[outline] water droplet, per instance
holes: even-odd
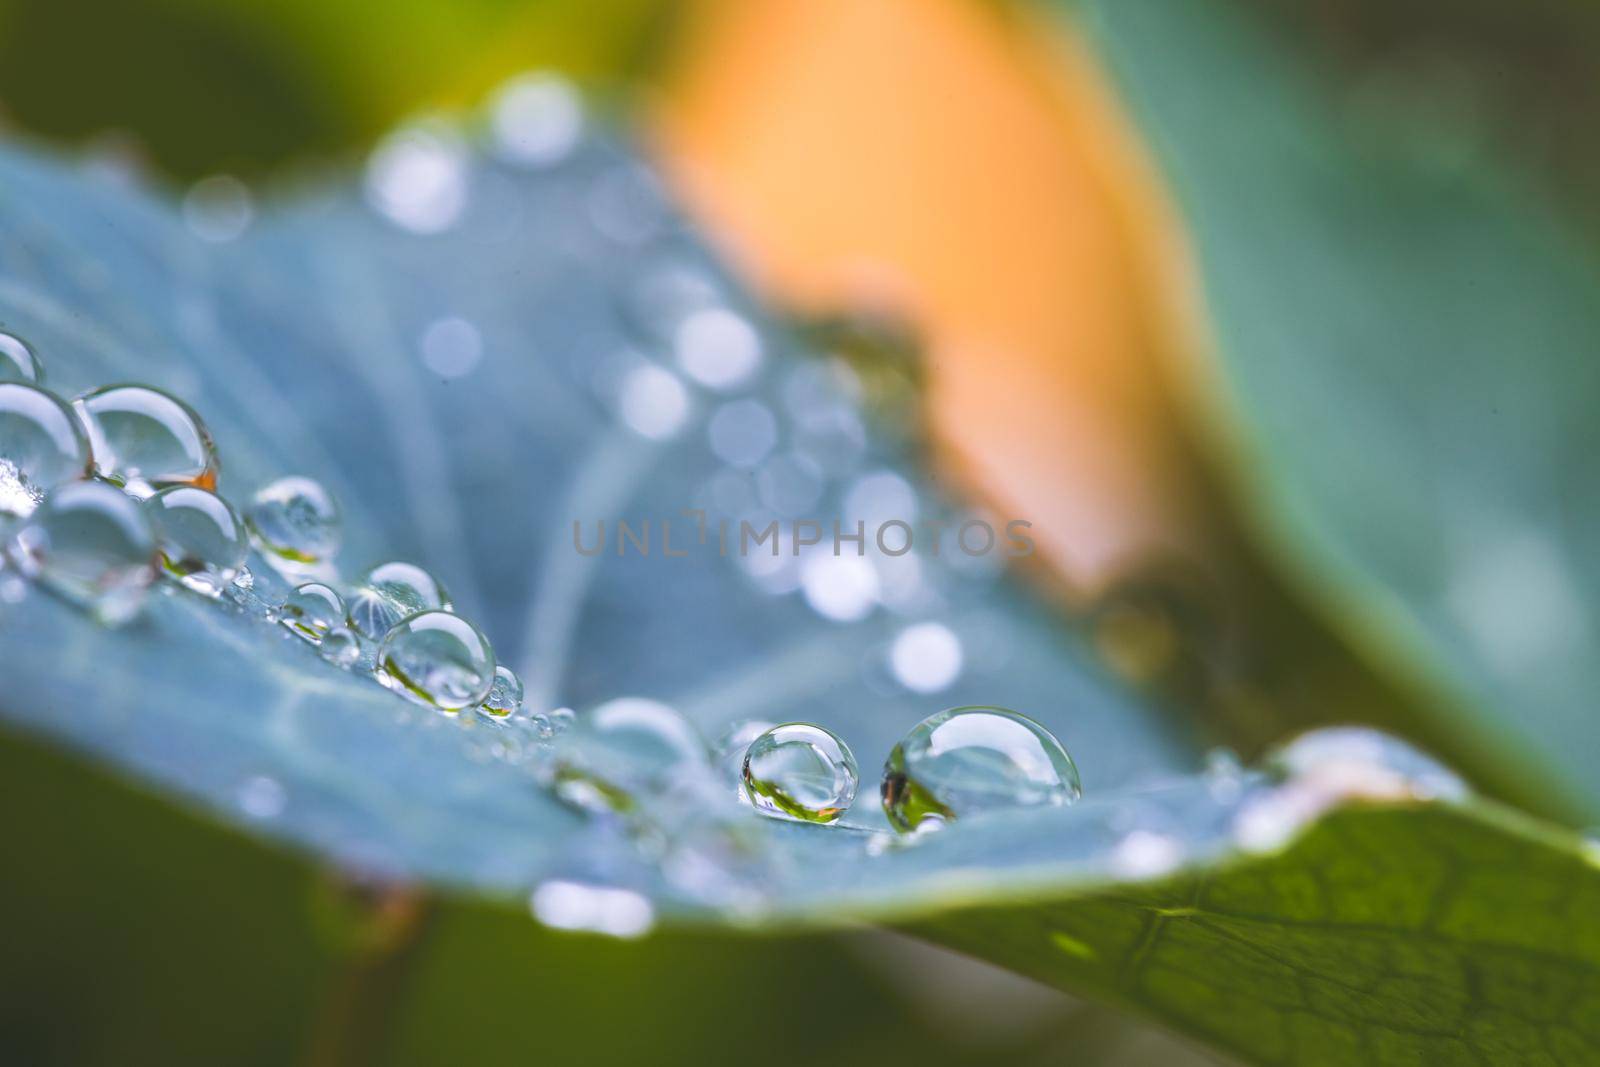
[[[338,592],[328,585],[318,582],[308,582],[297,587],[278,611],[278,621],[293,633],[313,644],[319,644],[328,633],[340,625],[345,616],[345,606]]]
[[[1471,793],[1462,779],[1432,757],[1393,736],[1366,727],[1346,726],[1312,730],[1269,754],[1264,765],[1278,778],[1274,784],[1255,790],[1244,798],[1232,824],[1235,841],[1247,852],[1268,852],[1281,848],[1328,811],[1350,802],[1414,803],[1439,800],[1460,801]]]
[[[352,630],[344,626],[337,626],[327,631],[321,639],[319,650],[323,658],[336,666],[347,669],[355,667],[361,660],[363,653],[362,639]]]
[[[1074,803],[1081,795],[1080,777],[1071,758],[1058,741],[1041,725],[1015,711],[994,707],[962,707],[942,711],[923,720],[894,747],[883,769],[882,804],[892,826],[903,832],[918,830],[928,818],[948,820],[996,810]]]
[[[488,639],[471,623],[445,610],[428,610],[410,616],[389,629],[378,650],[378,674],[380,682],[420,704],[451,712],[482,704],[489,695],[495,677],[496,659]]]
[[[556,929],[592,932],[619,938],[639,937],[648,932],[654,924],[654,908],[646,897],[631,890],[589,884],[566,880],[549,880],[538,886],[530,897],[531,912],[542,924]]]
[[[547,717],[550,722],[555,733],[560,734],[571,728],[576,719],[576,714],[573,709],[566,707],[559,707],[547,713]]]
[[[494,142],[500,155],[510,162],[532,168],[547,168],[570,156],[582,138],[584,121],[582,98],[570,82],[555,74],[538,72],[518,76],[505,83],[496,93],[490,105],[490,123]]]
[[[1286,779],[1301,782],[1316,780],[1344,788],[1363,788],[1365,795],[1424,800],[1465,800],[1471,791],[1459,775],[1430,755],[1392,735],[1368,727],[1354,726],[1333,726],[1307,731],[1266,756],[1264,767]]]
[[[706,746],[691,724],[671,706],[643,698],[620,698],[602,704],[576,720],[563,739],[555,770],[554,784],[557,796],[576,807],[595,813],[632,811],[646,795],[664,790],[678,781],[704,776],[709,768]]]
[[[89,444],[76,418],[61,400],[45,390],[20,382],[0,382],[0,517],[28,517],[53,488],[86,475],[90,466]]]
[[[489,695],[483,702],[480,710],[490,717],[496,719],[506,719],[514,716],[523,707],[524,691],[523,683],[514,671],[503,665],[498,665],[495,669]]]
[[[936,693],[948,688],[960,676],[963,665],[963,649],[959,638],[947,627],[937,622],[926,622],[909,626],[896,637],[890,651],[891,668],[897,681],[911,691],[924,694]]]
[[[224,596],[246,614],[268,621],[275,621],[279,610],[294,589],[283,576],[257,551],[252,550],[247,554],[245,563],[224,591]]]
[[[365,177],[366,198],[373,208],[400,227],[418,234],[435,234],[449,229],[461,216],[466,206],[468,189],[468,154],[459,137],[444,124],[429,122],[402,128],[389,135],[376,147],[368,160]]]
[[[818,725],[791,722],[777,726],[757,737],[746,752],[741,773],[746,797],[758,810],[809,822],[828,823],[837,820],[854,800],[859,778],[856,760],[843,740]]]
[[[211,491],[192,486],[177,486],[160,491],[146,501],[146,509],[156,536],[162,563],[166,571],[186,587],[207,596],[219,597],[242,567],[249,550],[243,523],[228,502]]]
[[[254,218],[254,206],[250,190],[238,179],[228,175],[214,175],[197,181],[184,196],[182,210],[185,223],[198,238],[211,243],[222,243],[234,240],[243,234]]]
[[[451,611],[453,606],[443,586],[425,570],[413,564],[392,560],[373,567],[363,574],[351,592],[347,612],[349,623],[360,635],[379,641],[403,618],[424,611]]]
[[[87,610],[99,623],[119,626],[138,615],[156,575],[156,541],[147,516],[138,503],[112,485],[94,480],[64,485],[52,492],[17,534],[11,554],[23,574]]]
[[[763,720],[750,720],[733,724],[720,735],[713,747],[713,759],[718,769],[734,787],[735,797],[743,798],[742,774],[744,757],[751,744],[760,736],[773,728],[777,724]]]
[[[748,382],[762,363],[762,345],[760,335],[749,321],[737,313],[722,307],[711,307],[689,313],[677,326],[674,341],[674,352],[679,365],[692,379],[709,388],[721,391],[731,390]]]
[[[448,316],[431,322],[423,331],[419,343],[423,362],[431,371],[445,379],[454,379],[469,373],[483,357],[483,342],[481,334],[471,322],[455,316]]]
[[[138,497],[147,497],[159,489],[177,485],[192,485],[215,490],[219,469],[213,438],[198,415],[184,403],[157,389],[139,385],[111,385],[75,397],[71,404],[87,433],[96,473]]]
[[[273,560],[293,568],[312,567],[332,561],[342,542],[342,520],[336,500],[321,484],[310,478],[292,476],[278,479],[255,493],[245,517],[256,545]]]
[[[43,368],[32,348],[25,340],[15,335],[0,330],[0,382],[9,381],[39,385],[44,379]]]

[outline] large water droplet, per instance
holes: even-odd
[[[147,497],[162,488],[177,485],[192,485],[214,490],[220,468],[211,435],[198,415],[181,401],[160,390],[140,385],[111,385],[75,397],[72,404],[88,436],[96,473],[138,497]]]
[[[487,716],[497,719],[505,719],[514,716],[522,708],[524,696],[524,685],[514,671],[502,664],[496,666],[490,692],[479,709]]]
[[[1074,803],[1081,795],[1080,777],[1070,755],[1044,727],[1023,715],[1007,709],[981,706],[949,709],[924,719],[895,746],[885,764],[882,785],[882,804],[892,826],[903,832],[916,831],[925,819],[949,820],[995,810]]]
[[[21,382],[0,382],[0,518],[29,516],[52,488],[87,474],[90,464],[89,444],[76,419],[62,401],[49,392]]]
[[[243,565],[248,552],[248,545],[242,521],[229,503],[211,491],[192,486],[177,486],[157,492],[145,504],[156,536],[163,568],[188,588],[207,596],[219,597]]]
[[[374,640],[381,640],[402,618],[423,611],[448,611],[452,609],[450,598],[442,585],[426,571],[414,564],[394,561],[376,565],[363,574],[350,594],[347,615],[350,625],[360,634]]]
[[[345,616],[345,605],[337,591],[324,583],[310,582],[297,587],[278,611],[278,621],[293,633],[314,644],[319,644],[327,634],[341,623]]]
[[[66,484],[50,494],[16,536],[11,552],[20,570],[67,600],[82,607],[104,625],[120,625],[137,616],[156,575],[156,541],[148,519],[140,505],[115,487],[97,480]]]
[[[496,662],[492,648],[486,637],[465,619],[443,610],[429,610],[408,617],[390,629],[378,649],[378,677],[386,686],[425,706],[452,712],[482,704],[489,694],[494,680]]]
[[[342,525],[339,507],[333,496],[319,483],[307,477],[292,476],[279,479],[264,487],[255,494],[245,517],[257,546],[272,559],[291,568],[315,566],[332,561],[342,541]]]
[[[0,331],[0,381],[9,381],[37,384],[43,382],[43,369],[30,345],[20,337]]]
[[[671,706],[643,698],[620,698],[602,704],[576,720],[563,739],[556,765],[554,783],[557,795],[570,804],[591,812],[626,812],[634,810],[650,793],[662,791],[677,781],[705,776],[709,769],[706,745],[690,723]]]
[[[853,802],[860,776],[855,758],[843,740],[820,726],[800,722],[778,725],[754,739],[743,760],[742,777],[746,796],[759,811],[810,822],[827,823],[836,821]]]

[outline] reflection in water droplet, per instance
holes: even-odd
[[[44,379],[43,368],[31,346],[23,338],[0,330],[0,382],[12,381],[39,385]]]
[[[156,575],[156,542],[147,516],[137,502],[105,482],[87,481],[64,485],[52,492],[18,533],[12,547],[12,557],[23,574],[84,609],[104,625],[122,625],[137,616]]]
[[[480,332],[470,321],[454,316],[449,316],[432,321],[424,330],[418,342],[424,364],[442,379],[453,379],[463,376],[477,366],[483,355],[483,342]]]
[[[644,935],[654,924],[654,910],[648,898],[634,891],[565,880],[549,880],[538,886],[529,900],[533,916],[545,925],[556,929],[591,932],[619,938],[632,938]]]
[[[336,626],[325,633],[320,641],[319,650],[324,659],[338,667],[349,669],[354,667],[361,661],[363,653],[362,640],[353,630],[344,626]]]
[[[618,390],[617,402],[619,418],[633,431],[652,440],[666,440],[680,432],[687,421],[691,407],[689,392],[676,375],[652,363],[642,362],[625,373]]]
[[[753,468],[761,463],[777,444],[778,426],[772,410],[759,401],[747,399],[723,404],[712,415],[707,428],[710,445],[714,453],[725,462],[736,468]]]
[[[837,820],[853,802],[859,779],[858,766],[846,743],[829,731],[813,724],[791,723],[774,727],[757,738],[748,749],[743,762],[742,777],[746,797],[760,811],[810,822],[828,823]]]
[[[489,694],[483,702],[480,709],[485,715],[497,719],[506,719],[516,715],[523,707],[524,691],[523,683],[514,671],[502,664],[496,667]]]
[[[726,308],[712,307],[691,312],[679,323],[674,336],[674,352],[679,365],[692,379],[711,389],[728,390],[748,383],[762,362],[762,341],[754,326],[742,316]]]
[[[718,739],[713,747],[713,759],[720,774],[725,775],[727,780],[734,785],[735,797],[743,798],[742,775],[744,757],[751,743],[777,724],[762,720],[751,720],[733,724]]]
[[[238,179],[228,175],[214,175],[197,181],[185,195],[182,204],[182,213],[189,230],[202,240],[213,243],[222,243],[234,240],[243,234],[254,218],[254,206],[250,190]]]
[[[430,610],[408,617],[390,629],[378,647],[378,679],[391,689],[421,704],[451,712],[481,704],[489,695],[494,680],[496,663],[490,642],[474,625],[448,611]]]
[[[254,496],[245,517],[256,546],[273,560],[291,568],[310,567],[329,562],[336,556],[342,540],[342,519],[336,500],[321,484],[310,478],[292,476],[279,479],[260,489]]]
[[[287,794],[281,784],[274,779],[266,776],[255,776],[245,781],[238,787],[236,798],[241,811],[251,818],[263,820],[273,819],[282,814],[287,805]]]
[[[78,396],[71,403],[88,437],[96,473],[141,498],[172,485],[192,485],[215,490],[220,467],[211,435],[199,416],[183,402],[160,390],[140,385],[109,385]]]
[[[550,167],[567,158],[580,142],[584,126],[583,103],[578,91],[567,81],[554,73],[538,72],[520,75],[506,82],[495,94],[490,104],[490,124],[494,143],[500,156],[510,162],[532,168]]]
[[[1081,795],[1079,775],[1070,755],[1043,726],[1016,712],[997,707],[962,707],[939,712],[917,725],[893,749],[883,769],[882,804],[892,826],[903,832],[915,831],[929,818],[948,820],[995,810],[1073,804]]]
[[[927,622],[909,626],[896,637],[890,652],[891,667],[897,681],[911,691],[926,694],[940,692],[954,683],[961,674],[963,663],[962,645],[955,633],[941,623]]]
[[[156,536],[161,561],[165,570],[187,588],[210,597],[220,596],[244,563],[249,548],[242,521],[229,503],[211,491],[192,486],[176,486],[158,492],[147,500],[145,506]]]
[[[278,621],[291,632],[313,644],[319,644],[325,635],[340,624],[345,614],[343,601],[337,591],[324,583],[310,582],[297,587],[278,611]]]
[[[820,615],[837,622],[852,622],[867,618],[878,602],[880,587],[878,573],[870,560],[853,555],[833,556],[830,545],[825,551],[813,552],[803,563],[800,573],[800,587],[809,606]]]
[[[707,748],[691,724],[670,706],[644,698],[620,698],[602,704],[576,720],[561,741],[553,782],[557,796],[575,807],[595,813],[630,812],[649,794],[661,791],[681,780],[702,777],[709,771]]]
[[[368,203],[378,212],[406,230],[424,235],[444,232],[459,220],[466,206],[468,193],[468,161],[466,149],[456,134],[442,123],[426,123],[400,129],[389,135],[375,148],[366,165],[365,186]]]
[[[400,561],[391,561],[371,568],[363,574],[351,592],[346,614],[350,624],[360,635],[379,641],[396,624],[405,617],[426,610],[450,611],[453,606],[445,589],[432,575],[416,565]]]
[[[20,382],[0,382],[0,519],[27,517],[53,488],[86,475],[90,464],[89,444],[74,415],[61,400],[45,390]]]

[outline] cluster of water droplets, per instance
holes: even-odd
[[[341,514],[333,495],[311,477],[287,476],[258,489],[243,513],[217,492],[221,469],[214,441],[201,416],[183,401],[150,385],[122,384],[100,387],[66,401],[43,388],[44,370],[38,354],[24,339],[0,333],[0,568],[79,606],[102,625],[121,626],[137,617],[161,578],[212,601],[228,603],[309,643],[336,667],[364,672],[411,701],[451,714],[479,708],[489,720],[504,721],[521,712],[522,683],[509,668],[497,663],[491,644],[473,624],[456,614],[444,587],[420,566],[394,560],[366,569],[340,592],[335,561],[341,541]]]
[[[712,746],[674,706],[644,697],[616,697],[583,710],[524,706],[524,684],[426,568],[392,560],[340,578],[341,508],[313,478],[289,475],[258,488],[239,509],[220,496],[217,452],[201,416],[176,397],[143,385],[109,385],[66,401],[47,391],[38,355],[21,339],[0,333],[0,610],[12,596],[11,574],[55,592],[110,626],[130,621],[160,582],[238,610],[311,647],[331,666],[362,676],[470,731],[474,754],[516,766],[698,900],[759,909],[769,857],[748,813],[860,835],[866,855],[922,840],[949,823],[1077,803],[1083,790],[1071,755],[1039,722],[1009,709],[979,706],[939,709],[915,725],[884,757],[876,800],[893,835],[859,810],[859,762],[841,737],[817,722],[739,722]],[[821,358],[774,359],[777,344],[707,262],[672,240],[655,176],[629,158],[600,171],[583,197],[595,232],[629,265],[612,298],[631,341],[626,350],[582,366],[583,385],[625,434],[650,445],[695,440],[714,462],[694,501],[700,518],[673,531],[715,551],[744,527],[777,526],[781,551],[720,552],[750,590],[795,602],[839,627],[890,617],[892,637],[868,657],[873,688],[921,702],[953,688],[987,651],[958,618],[962,587],[992,581],[1003,553],[970,551],[962,536],[975,516],[915,490],[912,479],[869,447],[868,421],[892,439],[916,434],[915,343],[886,319],[816,323],[799,332]],[[1453,795],[1444,771],[1409,764],[1392,745],[1334,735],[1334,773],[1307,747],[1286,750],[1271,788],[1252,788],[1238,763],[1216,759],[1206,778],[1218,803],[1241,803],[1234,836],[1243,848],[1273,848],[1331,797]],[[415,234],[437,234],[466,224],[474,198],[493,194],[459,129],[431,118],[395,132],[367,162],[367,203],[389,223]],[[543,174],[560,170],[587,139],[582,98],[561,79],[533,74],[509,83],[495,99],[486,128],[499,165]],[[631,936],[650,928],[653,905],[612,859],[580,860],[532,890],[531,909],[546,924]],[[1171,673],[1188,603],[1135,589],[1111,596],[1091,621],[1104,659],[1132,678]],[[450,314],[430,322],[418,340],[423,364],[444,379],[471,373],[483,357],[483,339],[472,322]],[[1179,835],[1142,824],[1125,827],[1110,860],[1120,874],[1147,878],[1170,871],[1184,856]],[[249,221],[234,189],[214,186],[185,206],[191,225],[206,240],[225,240]],[[806,515],[831,515],[866,528],[862,550],[801,542]],[[283,806],[283,787],[257,776],[239,800],[249,814],[265,818]],[[921,521],[944,528],[943,551],[928,548]],[[620,556],[620,534],[600,534]]]

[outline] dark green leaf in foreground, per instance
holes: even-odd
[[[1251,23],[1239,4],[1158,2],[1088,4],[1087,20],[1156,150],[1193,234],[1214,349],[1202,386],[1248,514],[1273,552],[1348,638],[1382,669],[1421,691],[1435,718],[1411,727],[1498,791],[1584,821],[1600,810],[1600,783],[1590,765],[1600,739],[1592,696],[1600,687],[1600,497],[1592,471],[1600,440],[1594,405],[1600,394],[1600,271],[1580,232],[1562,225],[1536,197],[1422,135],[1404,143],[1362,124],[1363,112],[1319,82],[1308,59]]]
[[[440,235],[406,234],[349,194],[300,202],[231,244],[201,244],[164,205],[115,181],[9,152],[0,158],[0,323],[34,341],[64,393],[128,378],[170,389],[206,415],[223,454],[222,492],[237,499],[282,474],[312,474],[340,496],[347,519],[346,570],[395,556],[430,566],[525,680],[535,709],[637,694],[673,703],[712,737],[737,719],[816,719],[848,740],[869,776],[848,826],[828,828],[765,820],[735,807],[730,789],[708,805],[752,830],[750,851],[733,858],[688,835],[645,855],[617,831],[562,808],[485,738],[327,664],[274,628],[178,593],[159,598],[142,624],[108,632],[43,594],[10,608],[0,631],[1,708],[10,724],[61,742],[220,816],[348,868],[517,902],[551,883],[619,886],[627,895],[627,923],[587,922],[620,934],[678,920],[781,928],[871,919],[900,924],[1066,986],[1100,992],[1254,1057],[1284,1057],[1292,1004],[1257,1018],[1234,1006],[1277,987],[1262,956],[1366,990],[1344,1011],[1319,1001],[1308,1013],[1374,1046],[1412,1010],[1406,990],[1369,978],[1418,969],[1440,1000],[1500,1008],[1501,989],[1431,946],[1437,931],[1490,952],[1550,955],[1549,973],[1584,972],[1594,946],[1548,947],[1549,870],[1575,893],[1593,893],[1594,873],[1572,846],[1485,809],[1417,810],[1407,782],[1336,779],[1330,791],[1196,774],[1202,759],[1184,731],[1107,683],[1061,623],[1001,575],[949,553],[907,565],[872,561],[878,595],[863,614],[785,569],[752,572],[711,549],[676,558],[574,552],[572,522],[680,519],[685,508],[717,509],[752,485],[716,455],[716,420],[775,425],[780,449],[802,441],[836,448],[813,513],[832,520],[867,476],[902,470],[923,514],[954,512],[900,454],[863,432],[861,415],[778,330],[762,327],[763,368],[747,386],[691,391],[675,436],[630,418],[615,386],[641,367],[658,383],[673,356],[638,318],[636,286],[662,267],[695,270],[751,321],[761,321],[664,204],[651,176],[628,154],[593,136],[562,166],[530,173],[485,160],[465,163],[465,213]],[[928,712],[959,703],[1009,704],[1036,716],[1073,750],[1087,798],[1078,806],[956,824],[913,848],[888,848],[870,777],[892,744]],[[1501,916],[1494,931],[1436,925],[1458,905],[1443,886],[1412,908],[1425,872],[1360,873],[1434,857],[1409,819],[1448,822],[1463,851],[1508,855],[1516,882],[1458,878],[1462,914]],[[915,620],[948,626],[964,650],[960,677],[937,695],[916,695],[884,667],[893,639]],[[1434,1019],[1441,1030],[1477,1024],[1476,1047],[1545,1039],[1546,1018],[1511,1010]],[[1184,948],[1184,932],[1228,926],[1222,914],[1257,916],[1260,953]],[[1277,856],[1273,850],[1347,798],[1404,801],[1402,809],[1354,809]],[[477,357],[431,351],[425,338],[443,320],[470,324]],[[1594,1040],[1592,1019],[1577,993],[1557,1007],[1563,1031]],[[1407,958],[1360,972],[1381,929]],[[1204,906],[1218,915],[1205,927],[1151,911]],[[1537,969],[1526,980],[1536,991],[1556,980]]]

